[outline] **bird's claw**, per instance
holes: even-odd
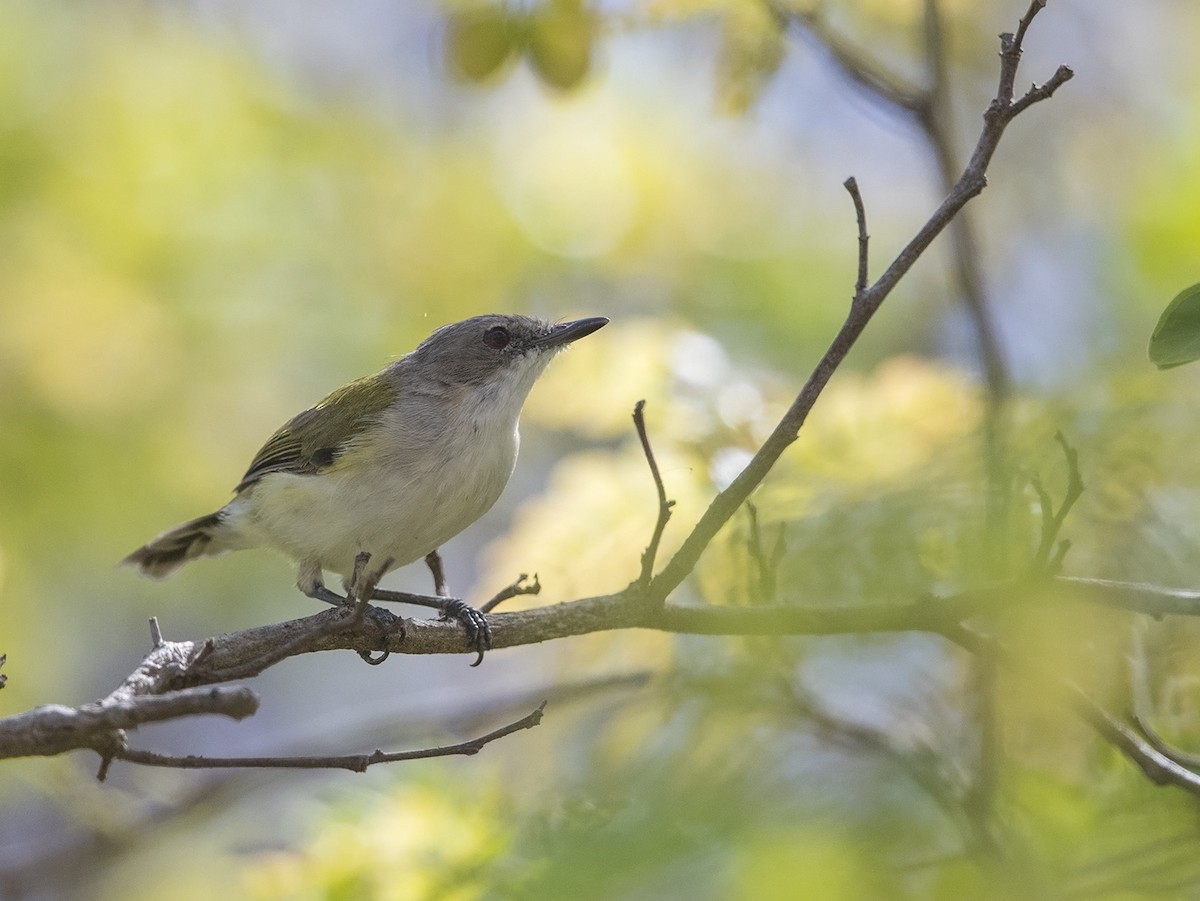
[[[443,606],[441,616],[442,620],[456,620],[463,625],[467,632],[468,640],[477,653],[477,660],[470,666],[477,666],[482,662],[485,652],[491,649],[491,630],[486,615],[458,598],[449,598]]]
[[[360,658],[370,665],[376,666],[382,664],[391,654],[392,633],[398,629],[399,638],[402,642],[406,633],[402,618],[397,616],[389,611],[378,607],[366,605],[364,611],[366,618],[370,619],[382,635],[383,639],[383,649],[379,656],[374,656],[368,651],[358,651]],[[357,610],[348,602],[343,606],[353,611],[352,616],[357,615]]]

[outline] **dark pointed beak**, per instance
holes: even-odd
[[[592,317],[555,325],[546,335],[535,340],[531,345],[543,349],[564,346],[571,343],[596,331],[611,321],[605,317]]]

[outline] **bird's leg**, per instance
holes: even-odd
[[[449,597],[449,593],[445,577],[443,565],[439,550],[435,549],[426,555],[424,559],[433,577],[435,589],[435,594],[439,597]]]
[[[352,576],[344,582],[345,596],[333,592],[324,585],[322,569],[318,561],[306,561],[301,564],[297,586],[306,596],[341,607],[354,607],[352,615],[357,623],[369,610],[372,619],[385,637],[385,648],[381,656],[373,657],[368,651],[360,651],[359,656],[368,663],[375,665],[382,663],[391,653],[386,646],[386,640],[394,629],[397,617],[389,611],[367,605],[376,586],[391,564],[391,557],[377,571],[363,576],[371,555],[367,552],[361,552],[356,558]],[[402,625],[399,633],[402,639],[405,631]]]
[[[353,601],[356,606],[356,618],[360,618],[374,595],[379,582],[395,562],[393,557],[388,557],[376,568],[368,570],[371,554],[365,550],[356,556],[352,574],[345,585],[347,602]]]
[[[386,557],[378,567],[368,570],[372,554],[366,551],[361,551],[356,556],[351,576],[343,583],[346,593],[345,603],[354,605],[353,620],[359,623],[369,610],[373,618],[387,636],[388,627],[395,618],[390,612],[369,605],[378,583],[391,567],[394,561],[394,557]],[[385,642],[384,650],[380,656],[374,658],[368,651],[360,651],[359,656],[368,664],[379,665],[391,654]]]
[[[309,597],[337,606],[347,603],[348,598],[333,592],[325,586],[321,567],[317,562],[307,561],[301,564],[296,585],[302,593]]]
[[[357,590],[365,569],[372,555],[366,551],[360,551],[356,556],[350,576],[343,581],[346,602],[361,601],[361,597]]]

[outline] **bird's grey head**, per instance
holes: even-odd
[[[596,317],[555,324],[522,315],[489,314],[474,317],[438,328],[407,357],[406,363],[419,368],[424,376],[446,386],[480,387],[501,386],[527,391],[552,357],[572,342],[597,330],[609,322],[608,318]]]

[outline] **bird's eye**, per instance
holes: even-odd
[[[496,326],[487,330],[483,337],[483,341],[486,346],[497,350],[502,349],[508,345],[511,339],[509,332],[504,326]]]

